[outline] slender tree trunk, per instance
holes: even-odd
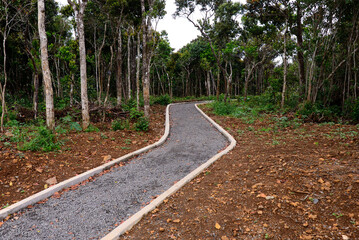
[[[302,12],[299,0],[297,0],[297,32],[296,37],[297,35],[298,56],[299,74],[299,96],[302,100],[303,94],[303,85],[306,81],[305,76],[305,67],[303,49],[303,41],[302,18]]]
[[[107,83],[106,92],[106,96],[104,102],[104,104],[105,106],[108,100],[109,95],[110,83],[112,70],[113,60],[113,54],[114,56],[113,50],[113,46],[110,46],[111,57],[110,58],[109,71]]]
[[[284,69],[283,76],[283,84],[282,93],[281,106],[282,110],[284,108],[285,98],[286,91],[287,77],[287,45],[287,38],[288,22],[288,18],[286,17],[285,27],[284,38],[284,44],[283,61],[283,65]]]
[[[117,105],[119,106],[121,105],[122,97],[122,36],[121,27],[119,24],[118,29],[118,40],[117,59],[117,74],[116,81],[117,99]]]
[[[81,93],[82,115],[82,126],[84,130],[90,125],[89,107],[87,89],[87,75],[86,56],[85,37],[84,26],[84,22],[83,20],[84,16],[84,12],[87,4],[87,0],[79,0],[79,4],[78,8],[73,1],[69,0],[67,1],[72,7],[75,13],[75,17],[77,25],[79,42],[80,64],[81,89]]]
[[[140,31],[138,31],[137,38],[137,48],[136,65],[136,96],[137,106],[137,110],[139,110],[140,104],[140,62],[141,58],[140,53],[141,55],[140,48],[141,39],[140,36]]]
[[[220,89],[220,71],[218,68],[217,75],[217,80],[216,95],[217,101],[219,101]]]
[[[53,130],[55,126],[54,108],[52,83],[51,79],[48,59],[47,38],[45,27],[45,5],[44,0],[38,0],[38,27],[40,39],[41,59],[41,63],[43,76],[45,97],[46,107],[46,121],[48,128]]]
[[[150,89],[149,68],[149,62],[150,58],[149,53],[149,47],[147,43],[148,40],[147,37],[149,33],[149,25],[151,20],[149,16],[146,16],[145,5],[145,4],[144,0],[141,0],[142,25],[143,51],[143,88],[144,108],[144,112],[146,117],[148,117],[150,112],[150,103],[149,99],[150,95]]]
[[[70,94],[70,107],[74,106],[73,105],[73,98],[74,86],[74,82],[75,76],[73,72],[71,75],[70,91],[69,96]]]
[[[34,74],[34,80],[33,85],[34,83],[33,101],[34,118],[35,119],[37,119],[38,113],[38,101],[39,85],[39,76],[37,72],[37,70]]]
[[[128,34],[127,51],[127,95],[129,101],[131,98],[131,37],[130,33],[131,34],[130,30],[128,30]]]

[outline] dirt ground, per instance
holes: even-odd
[[[253,122],[229,117],[221,117],[208,114],[236,138],[238,144],[233,151],[220,159],[208,169],[167,200],[150,214],[146,216],[129,232],[120,239],[219,239],[223,240],[237,239],[359,239],[359,233],[359,131],[358,126],[349,125],[305,123],[301,125],[289,124],[279,124],[273,120],[273,115]]]
[[[115,131],[111,130],[111,122],[99,123],[93,124],[100,129],[100,132],[73,132],[62,136],[60,140],[64,140],[65,144],[61,150],[47,153],[42,152],[20,151],[16,150],[15,142],[10,146],[5,144],[5,141],[0,143],[0,209],[17,202],[50,186],[47,180],[56,178],[56,182],[60,182],[82,173],[112,160],[158,141],[164,132],[165,114],[165,106],[151,106],[152,112],[150,119],[150,126],[148,132],[140,132],[127,130]]]

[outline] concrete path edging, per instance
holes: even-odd
[[[129,159],[135,156],[139,155],[163,144],[166,140],[169,134],[170,125],[169,120],[169,109],[172,104],[169,104],[166,109],[165,132],[161,139],[155,143],[125,155],[112,161],[78,175],[59,183],[33,195],[26,198],[1,210],[0,211],[0,221],[4,219],[8,216],[30,205],[32,205],[51,196],[56,192],[60,191],[66,188],[77,184],[95,175],[100,173],[105,170],[121,162]]]
[[[225,130],[213,120],[205,114],[202,110],[198,108],[198,105],[209,103],[205,102],[203,103],[195,104],[196,109],[220,132],[229,140],[230,144],[227,148],[222,151],[211,158],[206,162],[194,170],[171,187],[160,195],[149,204],[133,215],[119,226],[112,231],[100,240],[114,240],[119,238],[123,234],[128,231],[142,219],[146,215],[153,210],[158,206],[167,198],[176,192],[186,184],[192,180],[221,157],[226,154],[233,149],[236,145],[236,140]]]

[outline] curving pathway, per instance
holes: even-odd
[[[178,104],[170,106],[171,126],[169,138],[162,146],[134,159],[128,164],[99,177],[94,181],[75,190],[64,193],[59,199],[50,198],[46,203],[37,205],[27,211],[16,220],[12,219],[4,223],[0,228],[0,239],[98,239],[104,236],[112,230],[120,223],[141,209],[143,203],[151,201],[152,197],[160,194],[172,186],[174,182],[181,179],[209,159],[226,146],[227,142],[226,138],[214,128],[195,108],[194,103]]]

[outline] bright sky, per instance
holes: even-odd
[[[167,13],[165,17],[161,20],[159,22],[157,26],[157,31],[161,31],[164,30],[168,33],[168,37],[172,48],[178,50],[185,45],[197,37],[197,35],[200,35],[199,31],[185,18],[178,17],[174,20],[172,16],[176,9],[175,0],[167,0],[166,3],[166,9],[165,9]],[[67,5],[67,0],[54,0],[61,5]],[[194,20],[201,17],[200,13],[195,13]],[[245,3],[247,0],[234,0],[234,2],[238,2]]]

